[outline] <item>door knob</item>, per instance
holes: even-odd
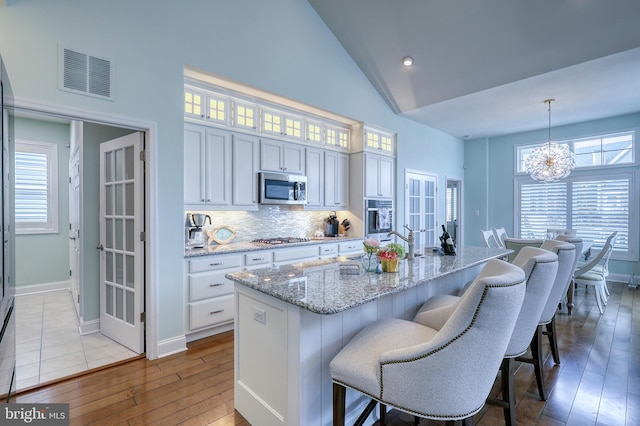
[[[104,249],[104,247],[101,243],[100,245],[95,248],[101,251],[105,250]]]

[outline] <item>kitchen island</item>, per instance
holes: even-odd
[[[401,262],[398,273],[363,272],[358,260],[342,257],[299,263],[278,267],[230,273],[225,276],[235,282],[235,381],[234,406],[252,425],[330,425],[332,421],[332,388],[328,364],[344,345],[362,328],[381,318],[395,317],[410,320],[423,302],[430,297],[439,294],[454,294],[469,281],[473,280],[487,260],[507,255],[511,250],[477,247],[461,247],[457,256],[441,256],[436,253]],[[347,391],[347,423],[352,423],[369,400],[359,393]]]

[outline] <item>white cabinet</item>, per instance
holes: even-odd
[[[329,125],[325,125],[325,144],[327,147],[338,148],[342,150],[348,151],[350,147],[350,135],[350,130],[347,128]]]
[[[257,138],[253,136],[242,134],[233,134],[232,152],[232,206],[257,207],[258,195],[258,182],[257,175],[259,151]]]
[[[348,192],[349,170],[349,155],[331,151],[325,151],[324,160],[324,205],[329,208],[343,207],[348,205]]]
[[[365,165],[364,170],[365,174],[364,178],[365,186],[365,197],[380,198],[380,197],[389,198],[393,198],[394,180],[394,159],[390,157],[369,153],[365,153]]]
[[[270,171],[283,172],[295,174],[304,174],[305,155],[303,146],[291,143],[281,141],[266,139],[260,140],[260,169],[264,171]]]
[[[185,85],[185,103],[184,105],[185,117],[201,121],[202,120],[224,126],[228,126],[229,122],[229,102],[228,98]]]
[[[364,253],[363,249],[363,245],[361,240],[356,240],[354,241],[342,242],[338,244],[338,252],[341,256],[357,254],[362,254]]]
[[[320,207],[324,205],[324,149],[307,147],[305,151],[305,167],[307,179],[307,207]]]
[[[192,124],[185,124],[184,137],[184,204],[192,206],[227,206],[231,204],[230,192],[231,186],[231,133],[218,129]]]
[[[233,110],[233,115],[231,123],[233,127],[255,132],[257,130],[258,118],[258,106],[235,98],[232,102]]]
[[[303,119],[287,112],[277,110],[268,108],[261,108],[261,133],[302,141],[303,139]]]
[[[187,295],[188,331],[194,331],[204,328],[230,323],[234,320],[233,296],[234,286],[233,282],[224,277],[226,273],[238,270],[242,264],[242,254],[237,254],[230,255],[210,256],[205,258],[188,260],[187,288]]]
[[[308,246],[304,246],[285,248],[274,250],[273,257],[273,261],[274,265],[283,265],[295,262],[298,262],[310,260],[317,260],[319,255],[319,250],[317,245],[310,245]]]
[[[330,258],[337,257],[339,252],[339,249],[338,244],[323,244],[319,246],[319,257],[322,258]]]

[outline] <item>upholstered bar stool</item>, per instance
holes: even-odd
[[[525,274],[521,268],[498,259],[490,259],[468,288],[446,321],[422,324],[399,319],[382,319],[363,329],[337,354],[329,365],[333,383],[333,425],[343,425],[345,420],[345,401],[346,387],[355,390],[373,399],[355,424],[363,424],[377,403],[381,403],[381,421],[384,425],[384,414],[387,405],[419,417],[445,421],[470,420],[484,405],[492,386],[521,308],[525,292]]]
[[[569,235],[561,234],[556,237],[556,240],[569,243],[574,245],[576,253],[576,256],[574,262],[570,279],[570,283],[567,289],[566,296],[566,305],[568,314],[571,315],[574,306],[573,302],[574,290],[574,280],[573,275],[577,267],[580,258],[582,254],[584,244],[582,238],[577,237]]]
[[[558,258],[558,270],[548,298],[541,315],[540,320],[530,344],[532,356],[531,358],[517,357],[516,360],[533,364],[534,366],[539,365],[536,369],[536,378],[539,394],[542,400],[546,400],[547,397],[544,382],[542,347],[542,335],[546,334],[549,340],[551,351],[555,364],[559,364],[560,360],[558,350],[555,323],[555,315],[558,309],[558,305],[563,298],[570,284],[573,273],[574,262],[578,254],[573,244],[568,243],[555,240],[545,240],[541,247],[543,249],[548,250],[556,254]],[[546,331],[543,331],[543,327],[546,327]]]
[[[486,402],[503,407],[506,424],[511,425],[515,424],[515,392],[513,380],[514,366],[514,360],[525,353],[529,347],[541,317],[543,309],[547,301],[554,283],[558,268],[558,258],[556,254],[550,251],[535,247],[525,246],[520,249],[518,254],[512,263],[524,270],[527,281],[525,299],[517,320],[500,368],[501,376],[502,400],[491,398]],[[460,303],[456,296],[436,296],[427,300],[419,310],[414,319],[418,323],[445,321],[448,315],[455,310],[455,306]],[[537,375],[541,375],[542,361],[538,354],[534,354],[534,367]]]
[[[521,249],[526,246],[533,247],[540,247],[545,240],[539,239],[522,239],[505,237],[503,241],[506,249],[510,249],[514,251],[508,255],[508,261],[512,262],[518,254]]]

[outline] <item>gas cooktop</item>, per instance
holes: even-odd
[[[298,243],[302,242],[306,242],[310,241],[309,238],[301,237],[274,237],[276,238],[256,239],[251,242],[256,243],[260,243],[273,245],[278,244]]]

